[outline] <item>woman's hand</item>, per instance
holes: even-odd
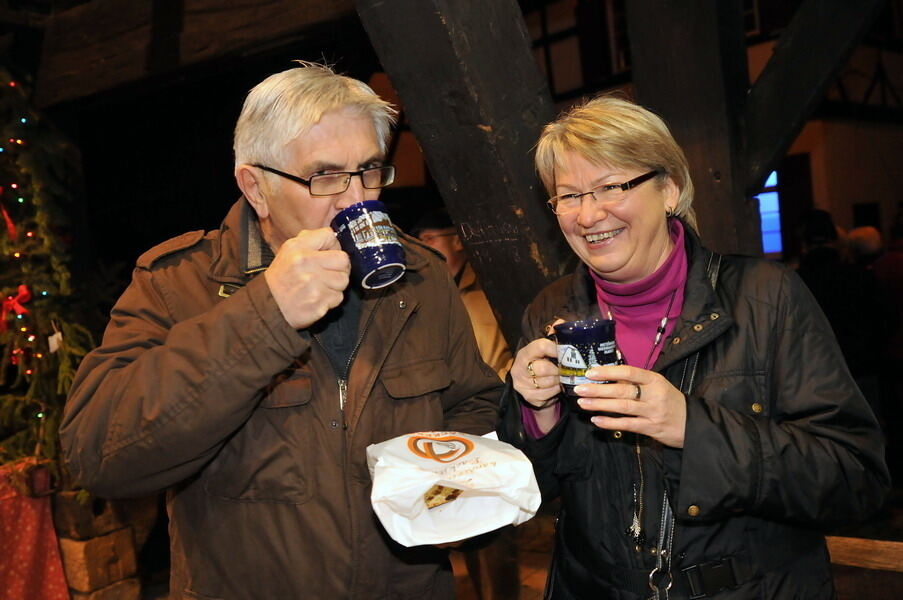
[[[593,367],[587,371],[587,378],[598,381],[612,381],[616,383],[595,383],[576,386],[575,391],[581,396],[577,403],[585,410],[618,413],[626,416],[620,418],[597,415],[590,419],[597,427],[608,430],[630,431],[650,437],[667,446],[683,448],[686,422],[686,400],[683,394],[661,375],[655,372],[626,365],[621,366]]]
[[[523,398],[527,402],[540,410],[555,403],[550,402],[560,391],[558,375],[558,368],[549,358],[557,358],[557,347],[554,341],[544,338],[539,338],[526,345],[518,351],[510,371],[514,388]]]

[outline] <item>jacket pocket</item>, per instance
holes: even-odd
[[[384,370],[381,379],[389,395],[395,398],[409,398],[427,395],[431,392],[437,392],[451,385],[451,377],[445,361],[441,359],[432,359],[418,362],[410,365],[399,367],[389,370]]]
[[[444,361],[431,359],[405,365],[399,368],[385,369],[381,376],[382,387],[385,391],[380,398],[371,399],[374,414],[380,414],[381,418],[375,420],[373,424],[374,432],[371,442],[379,442],[412,432],[439,430],[445,429],[442,393],[451,383],[451,376],[448,367]]]
[[[287,376],[280,376],[276,378],[261,402],[261,407],[270,409],[283,408],[306,405],[311,401],[312,393],[312,382],[310,372],[298,370]]]
[[[205,477],[205,489],[208,494],[225,499],[238,501],[301,504],[312,498],[313,455],[311,407],[312,387],[310,373],[303,370],[295,370],[279,376],[267,389],[258,407],[241,429],[232,436],[208,468]]]
[[[712,373],[704,378],[693,392],[709,401],[715,402],[729,409],[753,416],[769,416],[771,408],[766,392],[765,377],[764,372],[742,371]]]

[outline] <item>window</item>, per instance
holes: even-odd
[[[779,258],[783,250],[781,229],[780,206],[780,201],[778,189],[778,177],[777,172],[772,172],[767,179],[764,188],[758,195],[763,252],[767,256]]]

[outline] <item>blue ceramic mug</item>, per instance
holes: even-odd
[[[606,319],[591,319],[587,320],[566,322],[554,326],[554,333],[556,341],[560,384],[564,395],[572,401],[579,397],[574,391],[575,386],[588,383],[604,383],[586,378],[586,371],[595,366],[608,366],[622,364],[615,340],[615,321]],[[572,406],[577,406],[575,401]]]
[[[388,286],[401,278],[405,270],[405,259],[403,247],[399,241],[384,204],[377,200],[366,200],[345,208],[331,221],[331,227],[335,232],[342,249],[350,256],[352,279],[365,289],[377,289]]]

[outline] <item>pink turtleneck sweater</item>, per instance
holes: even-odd
[[[607,281],[594,272],[589,271],[595,283],[597,300],[602,318],[609,318],[609,310],[616,323],[616,341],[625,361],[629,365],[650,369],[655,363],[667,339],[674,330],[683,307],[683,294],[687,276],[688,265],[684,242],[684,228],[678,219],[670,219],[670,236],[674,246],[664,263],[652,274],[634,283],[618,284]],[[540,429],[532,410],[523,410],[522,417],[526,433],[534,439],[545,435]],[[666,311],[668,319],[664,333],[658,343],[653,347],[657,330]],[[556,404],[556,413],[560,415],[560,406]]]

